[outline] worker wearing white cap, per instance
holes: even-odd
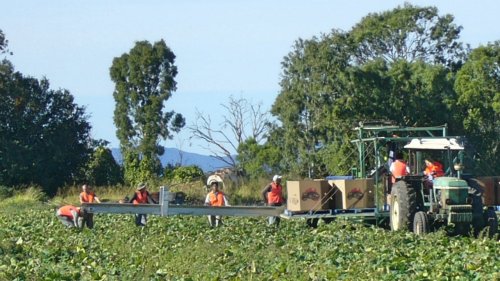
[[[263,189],[262,194],[264,201],[267,202],[268,206],[282,206],[285,202],[283,194],[281,183],[282,176],[278,175],[273,175],[273,181]],[[280,222],[280,217],[269,217],[269,225],[275,224],[278,226]]]
[[[212,190],[207,194],[205,202],[205,205],[210,206],[216,207],[225,206],[230,206],[227,199],[225,195],[222,191],[219,190],[219,185],[218,181],[214,180],[209,183]],[[216,227],[222,225],[222,220],[221,216],[208,215],[208,217],[209,223],[211,227]]]

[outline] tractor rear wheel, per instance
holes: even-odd
[[[418,235],[421,236],[430,232],[429,225],[428,217],[426,213],[422,211],[420,211],[415,214],[413,222],[413,232]]]
[[[395,231],[400,230],[406,230],[411,231],[413,224],[413,218],[417,210],[417,204],[416,193],[412,186],[402,180],[395,183],[392,188],[391,192],[390,217],[390,222],[391,230]]]

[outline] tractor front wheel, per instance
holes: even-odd
[[[429,228],[429,224],[428,217],[426,213],[422,211],[420,211],[415,214],[413,222],[413,232],[418,235],[421,236],[425,234],[429,233],[430,229]]]

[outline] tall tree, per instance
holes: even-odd
[[[500,69],[500,40],[485,46],[478,47],[472,51],[467,62],[458,73],[455,84],[455,89],[458,95],[457,107],[455,112],[462,121],[465,132],[472,144],[476,150],[475,160],[481,163],[475,173],[486,175],[496,175],[500,174]]]
[[[279,133],[273,134],[274,142],[279,145],[283,154],[283,160],[288,166],[287,170],[294,174],[313,177],[321,166],[317,161],[316,153],[325,144],[337,138],[342,138],[339,128],[345,126],[336,118],[334,104],[343,94],[348,84],[347,76],[345,71],[352,51],[345,33],[334,29],[331,34],[308,40],[297,39],[292,51],[284,59],[282,64],[283,70],[281,84],[281,91],[273,105],[271,112],[277,117],[282,126]]]
[[[90,153],[91,140],[89,135],[91,127],[87,120],[88,119],[83,107],[76,106],[72,95],[66,90],[51,90],[47,79],[39,80],[25,76],[15,71],[13,67],[8,61],[4,60],[0,65],[0,138],[0,184],[11,186],[19,185],[36,184],[42,186],[47,193],[54,194],[60,186],[73,181],[87,160]]]
[[[357,45],[355,58],[359,65],[377,58],[382,58],[388,62],[403,60],[410,62],[423,61],[429,63],[434,63],[459,66],[464,58],[465,53],[461,42],[458,41],[462,27],[453,23],[454,17],[450,14],[439,16],[437,7],[418,7],[407,3],[402,7],[398,7],[392,10],[368,15],[351,29],[349,38]]]
[[[351,130],[359,121],[379,119],[390,119],[403,126],[441,125],[447,122],[457,127],[450,109],[456,97],[453,88],[453,72],[460,64],[465,52],[458,38],[461,28],[454,25],[452,15],[439,16],[435,7],[420,8],[408,4],[393,10],[367,16],[349,32],[334,30],[329,34],[307,40],[299,39],[282,64],[283,72],[280,92],[271,111],[283,125],[271,135],[282,140],[273,142],[283,150],[283,161],[287,163],[290,172],[297,175],[314,177],[333,172],[348,171],[351,161],[336,161],[346,166],[340,167],[328,162],[328,154],[333,153],[331,159],[343,159],[353,152],[346,147],[353,136]]]
[[[164,154],[164,148],[159,145],[159,140],[172,139],[172,132],[178,132],[186,124],[183,116],[173,111],[166,111],[166,102],[176,89],[175,77],[177,73],[177,68],[174,64],[175,56],[163,40],[151,44],[146,41],[137,42],[130,52],[114,59],[110,71],[111,78],[115,84],[114,97],[116,104],[114,115],[114,122],[117,127],[117,135],[124,158],[125,180],[129,183],[151,180],[161,173],[161,165],[158,156]]]

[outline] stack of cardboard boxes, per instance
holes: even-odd
[[[351,180],[328,180],[329,184],[334,188],[338,189],[335,197],[335,205],[334,203],[336,209],[356,209],[371,208],[375,207],[374,194],[374,184],[373,179],[353,179]]]
[[[287,189],[287,209],[290,211],[315,211],[331,209],[358,209],[374,207],[374,192],[372,179],[351,179],[349,180],[315,180],[287,181],[286,187]]]
[[[287,209],[290,211],[317,211],[331,208],[331,201],[332,189],[326,180],[303,180],[301,181],[287,181]]]

